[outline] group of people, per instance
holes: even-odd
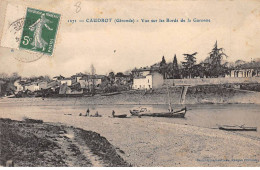
[[[90,117],[99,117],[103,116],[99,114],[97,110],[96,113],[94,115],[90,115],[90,111],[89,107],[86,111],[86,114],[83,116]],[[112,115],[114,118],[115,113],[114,109],[113,111],[112,109]],[[80,113],[79,116],[82,116],[82,113]]]
[[[88,108],[85,115],[83,116],[90,117],[99,117],[103,116],[99,114],[97,110],[96,113],[94,115],[90,115],[90,109]],[[80,113],[79,116],[82,116],[82,113]]]

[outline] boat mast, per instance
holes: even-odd
[[[188,86],[183,86],[182,89],[180,99],[180,104],[185,104],[185,100],[188,88]]]
[[[167,83],[167,94],[169,107],[169,110],[171,113],[172,109],[172,108],[170,100],[170,97],[168,85]]]

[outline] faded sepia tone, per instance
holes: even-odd
[[[0,0],[0,143],[0,166],[81,166],[140,166],[144,167],[177,166],[260,166],[260,135],[259,131],[260,121],[260,46],[260,2],[256,0],[220,1],[190,0],[160,1],[118,1],[52,0],[40,1]]]

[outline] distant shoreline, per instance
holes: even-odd
[[[260,93],[244,87],[244,89],[231,87],[226,87],[223,85],[201,85],[199,86],[193,86],[189,87],[186,95],[185,104],[237,104],[242,103],[249,104],[260,103],[259,96],[260,98]],[[134,104],[138,105],[141,104],[149,104],[153,105],[160,104],[168,104],[167,92],[167,88],[159,88],[161,89],[147,90],[149,91],[140,90],[136,90],[124,91],[114,95],[110,95],[106,96],[102,94],[98,94],[93,96],[87,96],[89,97],[81,96],[77,97],[73,96],[69,97],[58,97],[60,96],[48,97],[42,98],[42,100],[55,99],[59,100],[68,99],[76,99],[74,100],[80,99],[84,100],[85,104]],[[172,104],[180,104],[180,96],[182,87],[171,87],[169,89],[170,99]],[[258,84],[255,88],[260,86]],[[35,98],[33,97],[27,97],[30,98]]]

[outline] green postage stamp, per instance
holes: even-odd
[[[40,52],[47,55],[52,55],[54,48],[55,41],[59,23],[60,18],[60,14],[49,12],[31,8],[27,8],[27,10],[23,28],[23,30],[19,46],[19,48],[25,49],[33,51]]]

